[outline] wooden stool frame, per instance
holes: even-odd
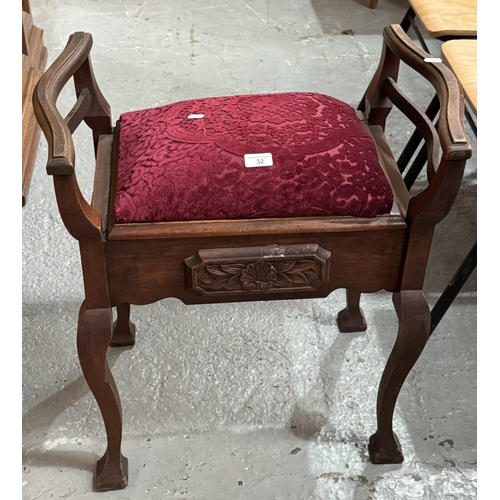
[[[377,429],[369,441],[370,461],[378,464],[403,462],[403,453],[393,429],[393,415],[397,398],[406,377],[423,350],[430,333],[430,310],[422,289],[435,225],[449,212],[459,189],[466,161],[472,154],[463,125],[463,95],[453,74],[444,64],[424,62],[429,55],[411,41],[398,24],[384,28],[381,61],[366,94],[366,113],[359,115],[378,148],[380,161],[393,188],[395,203],[390,213],[368,219],[342,216],[120,224],[115,223],[113,215],[119,123],[113,128],[109,106],[97,87],[90,60],[92,35],[79,32],[72,35],[62,53],[40,79],[34,94],[36,115],[48,143],[47,171],[53,178],[60,215],[69,233],[79,241],[85,294],[78,318],[77,345],[82,370],[102,413],[108,442],[105,454],[96,464],[95,489],[102,491],[124,488],[128,481],[128,464],[121,451],[123,421],[118,391],[106,360],[107,347],[135,344],[135,329],[130,320],[130,304],[143,305],[174,296],[187,304],[325,297],[338,288],[347,289],[347,307],[339,313],[337,321],[341,331],[364,331],[366,325],[359,303],[360,294],[384,290],[391,292],[399,321],[398,335],[380,382],[377,403]],[[384,134],[385,123],[394,103],[419,129],[426,140],[429,152],[427,187],[417,195],[409,196]],[[261,288],[240,286],[233,290],[206,288],[203,277],[208,267],[228,273],[237,266],[279,266],[283,269],[307,268],[309,273],[298,273],[290,286]],[[442,110],[437,131],[421,110],[406,98],[396,83],[401,61],[432,83],[437,92]],[[75,153],[72,134],[83,120],[92,129],[96,158],[94,189],[90,204],[82,196],[75,177]],[[77,101],[67,117],[63,119],[56,107],[57,96],[72,77],[75,85]],[[117,322],[112,322],[112,307],[117,307]]]
[[[475,242],[457,269],[431,310],[431,334],[432,334],[477,266],[477,242]],[[409,191],[423,169],[427,160],[427,147],[421,145],[423,138],[416,128],[397,160],[398,167],[404,178],[405,185]],[[477,130],[475,104],[469,103],[466,93],[465,106],[465,117],[475,137],[477,138]],[[431,120],[435,120],[440,110],[439,100],[436,93],[425,112],[427,117]],[[441,40],[445,43],[451,40],[476,40],[478,37],[448,37]],[[414,22],[415,15],[411,8],[405,16],[413,15],[411,25],[422,38]],[[410,26],[409,24],[404,24],[406,33]],[[420,146],[419,153],[414,157],[415,153]],[[407,167],[414,156],[411,166]],[[425,47],[422,39],[421,44]]]

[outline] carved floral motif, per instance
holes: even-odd
[[[302,288],[315,288],[321,280],[321,264],[313,259],[303,259],[301,260],[275,261],[260,261],[248,263],[216,264],[208,264],[198,271],[198,286],[207,291],[235,291],[239,290],[248,291],[265,291],[273,289]]]

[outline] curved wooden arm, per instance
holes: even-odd
[[[33,100],[35,114],[48,143],[48,150],[47,172],[51,175],[70,175],[74,173],[75,151],[70,129],[56,107],[56,101],[61,91],[69,80],[88,57],[92,44],[92,38],[90,34],[78,32],[70,36],[67,46],[54,62],[41,77],[34,91]]]
[[[407,220],[410,225],[419,224],[435,225],[447,215],[458,193],[466,160],[472,156],[472,150],[466,134],[464,115],[464,100],[462,90],[454,74],[443,64],[412,42],[399,25],[392,25],[385,28],[383,32],[384,43],[379,67],[366,93],[365,109],[370,124],[385,127],[386,119],[394,103],[412,122],[425,140],[428,153],[428,173],[429,185],[420,193],[410,199],[407,214]],[[440,112],[436,134],[434,126],[423,112],[405,96],[396,84],[401,60],[431,83],[435,90],[440,103]],[[438,164],[439,153],[438,144],[442,153]]]
[[[439,99],[441,111],[438,124],[444,158],[452,160],[465,160],[471,157],[472,151],[465,129],[464,116],[464,102],[462,89],[455,76],[449,68],[441,62],[432,62],[436,59],[419,47],[410,39],[399,25],[391,25],[383,29],[383,35],[385,43],[396,56],[423,76],[432,84],[436,91]]]
[[[385,129],[385,120],[392,106],[392,102],[384,91],[384,80],[391,79],[397,82],[399,67],[399,62],[402,61],[419,73],[431,83],[435,89],[439,99],[441,111],[438,124],[441,146],[444,157],[450,160],[465,160],[471,157],[472,150],[468,140],[464,124],[464,106],[462,90],[453,73],[442,63],[438,62],[411,40],[399,25],[390,25],[383,29],[384,44],[380,64],[374,77],[371,82],[366,94],[365,108],[367,112],[369,124],[380,125]]]
[[[101,220],[100,213],[87,203],[80,191],[75,175],[75,151],[72,134],[83,119],[90,125],[97,121],[99,126],[93,128],[95,142],[100,133],[111,133],[109,106],[101,95],[93,78],[89,56],[92,45],[92,37],[89,33],[77,32],[70,36],[65,49],[41,77],[34,91],[33,98],[35,114],[48,143],[47,173],[54,176],[54,183],[59,210],[64,223],[70,234],[78,240],[101,239]],[[78,99],[66,118],[62,117],[56,106],[57,97],[71,77],[75,77],[75,84]]]
[[[459,191],[466,160],[472,156],[472,150],[465,131],[464,104],[462,90],[454,74],[441,62],[414,44],[399,25],[392,25],[385,28],[383,32],[384,41],[380,63],[367,91],[364,106],[369,124],[381,126],[384,130],[387,117],[394,104],[411,120],[426,143],[428,159],[428,186],[409,200],[406,219],[409,229],[406,238],[401,277],[399,285],[402,290],[422,290],[435,225],[448,214]],[[440,113],[436,132],[435,127],[424,113],[406,97],[396,84],[401,61],[421,75],[434,86],[440,105]]]

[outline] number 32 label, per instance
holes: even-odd
[[[260,153],[258,154],[245,154],[244,159],[245,167],[249,168],[256,167],[267,167],[273,165],[272,153]]]

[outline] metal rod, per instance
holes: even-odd
[[[467,107],[465,107],[465,116],[467,120],[467,121],[471,128],[476,138],[477,136],[477,126],[474,120]]]
[[[426,44],[422,35],[419,29],[416,24],[415,17],[414,15],[414,17],[410,19],[411,25],[415,32],[423,49],[427,52],[430,53],[430,51]]]
[[[415,17],[415,12],[414,12],[412,7],[410,6],[402,20],[400,24],[401,27],[405,33],[407,33],[412,24],[412,21]]]
[[[410,190],[418,176],[422,170],[427,160],[427,149],[424,144],[420,150],[415,159],[404,178],[405,185],[408,190]]]
[[[432,334],[442,318],[476,267],[477,265],[477,241],[471,249],[446,288],[441,295],[431,311],[431,327],[430,334]]]

